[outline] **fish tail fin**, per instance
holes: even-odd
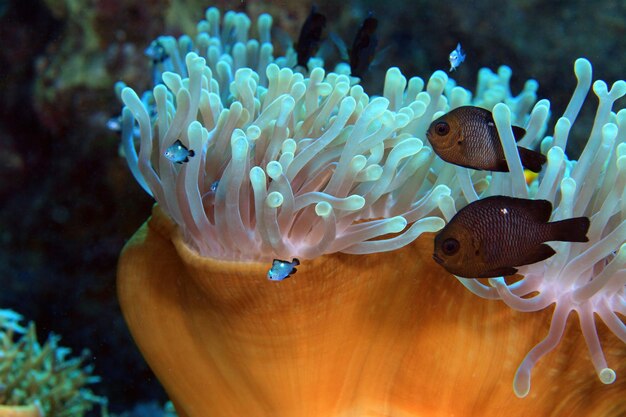
[[[552,230],[552,240],[571,242],[587,242],[588,240],[587,233],[590,225],[590,221],[588,217],[576,217],[578,218],[573,218],[550,223]]]
[[[533,172],[540,172],[542,166],[547,160],[545,156],[539,152],[524,148],[518,146],[517,149],[523,166]]]

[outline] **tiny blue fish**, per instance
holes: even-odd
[[[162,75],[164,72],[173,70],[173,68],[170,57],[162,43],[158,40],[154,40],[144,51],[144,54],[152,61],[152,71],[153,85],[163,84]]]
[[[186,148],[180,140],[176,140],[173,144],[166,149],[164,156],[171,161],[180,164],[188,162],[190,157],[193,157],[196,153],[192,150]]]
[[[460,43],[458,43],[456,49],[452,51],[449,55],[449,60],[451,67],[449,71],[451,72],[455,70],[464,61],[466,57],[465,53],[462,51]]]
[[[154,40],[144,51],[144,54],[149,58],[150,58],[153,64],[161,63],[168,59],[169,55],[162,44],[158,40]]]
[[[116,116],[118,117],[113,117],[109,119],[106,123],[106,128],[114,132],[121,132],[122,130],[121,116]],[[139,126],[135,125],[132,130],[134,138],[135,137],[139,137],[140,135],[140,131]]]
[[[298,270],[294,267],[300,264],[299,260],[296,257],[291,262],[283,260],[274,259],[271,267],[267,274],[267,278],[272,281],[281,281],[285,279],[290,276]]]

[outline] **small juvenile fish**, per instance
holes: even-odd
[[[555,254],[554,249],[544,243],[548,241],[584,242],[589,241],[586,235],[591,221],[586,217],[578,217],[549,223],[553,205],[548,200],[534,200],[500,196],[492,196],[474,202],[461,209],[435,237],[433,259],[451,273],[460,277],[473,278],[485,278],[512,275],[517,272],[516,266],[531,264],[544,260]]]
[[[452,51],[449,55],[449,60],[451,67],[449,71],[450,72],[454,71],[465,59],[466,57],[465,53],[462,51],[460,43],[458,43],[456,49]]]
[[[171,161],[180,164],[188,162],[190,157],[194,157],[195,153],[194,151],[187,148],[183,144],[180,140],[176,140],[173,144],[166,149],[164,156]]]
[[[155,40],[144,50],[144,54],[151,60],[153,64],[161,63],[168,59],[169,59],[169,55],[166,51],[165,48],[159,40]]]
[[[316,6],[312,6],[310,14],[305,21],[302,26],[296,46],[297,58],[297,65],[307,68],[308,59],[315,55],[319,47],[323,30],[326,24],[326,17],[322,14],[317,12]]]
[[[473,169],[505,172],[509,170],[499,136],[491,112],[483,108],[472,106],[461,106],[440,117],[431,123],[426,135],[433,149],[441,159],[453,164]],[[546,161],[546,157],[538,152],[517,146],[517,149],[523,166],[534,172],[541,172],[541,167]],[[513,125],[512,129],[515,138],[518,142],[525,134],[525,129]]]
[[[171,66],[170,57],[162,43],[158,40],[154,40],[144,51],[144,53],[151,61],[153,85],[163,84],[162,76],[165,71],[173,70],[173,67]]]
[[[297,258],[293,258],[291,262],[283,260],[274,259],[272,265],[267,274],[267,279],[274,281],[281,281],[287,278],[298,270],[294,267],[300,264],[299,260]]]
[[[367,71],[374,58],[378,42],[378,38],[376,34],[376,30],[378,25],[378,20],[370,12],[363,22],[358,31],[353,42],[352,47],[349,53],[349,58],[352,76],[362,78]]]

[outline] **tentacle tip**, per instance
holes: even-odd
[[[604,384],[612,384],[616,379],[616,374],[614,370],[610,368],[604,368],[598,373],[601,382]]]
[[[578,73],[586,74],[591,72],[592,68],[590,61],[585,58],[581,57],[582,58],[578,58],[575,62],[574,68],[576,76],[580,74]]]
[[[513,388],[515,395],[519,398],[525,398],[528,394],[530,390],[530,373],[518,370],[515,376],[513,383]]]

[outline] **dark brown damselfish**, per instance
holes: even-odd
[[[440,117],[431,123],[426,135],[435,152],[445,161],[456,165],[475,169],[508,172],[509,170],[499,136],[491,112],[485,109],[473,106],[464,106],[455,109]],[[523,166],[534,172],[539,172],[546,159],[541,153],[517,146],[518,152]],[[525,131],[522,127],[512,126],[514,136],[517,142],[524,136]]]
[[[473,278],[485,278],[512,275],[517,272],[516,266],[531,264],[544,260],[555,254],[554,249],[544,243],[550,241],[585,242],[589,240],[586,235],[590,224],[588,217],[581,217],[552,222],[548,222],[552,211],[552,204],[546,200],[523,199],[503,196],[492,196],[474,202],[461,209],[435,237],[433,259],[451,273],[460,277]]]

